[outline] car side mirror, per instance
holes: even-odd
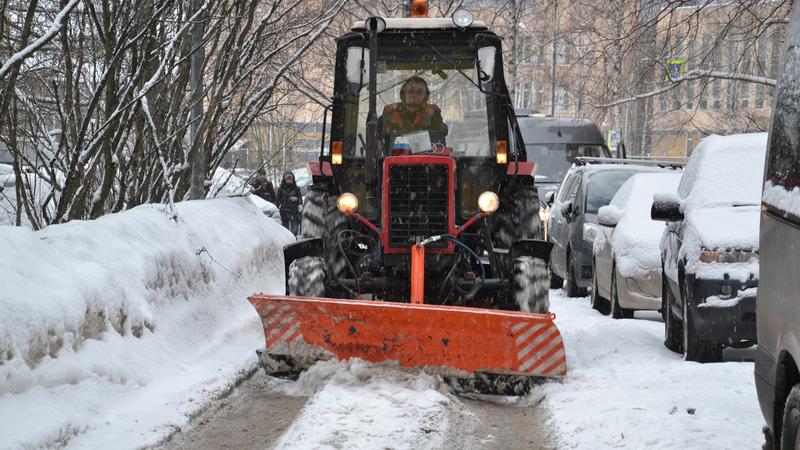
[[[608,227],[615,227],[618,223],[622,215],[622,211],[620,211],[616,206],[608,205],[599,208],[598,213],[598,223],[603,226]]]
[[[555,196],[555,191],[550,191],[545,194],[545,203],[548,205],[552,206]]]
[[[680,209],[680,201],[675,197],[668,198],[656,195],[651,208],[651,219],[656,221],[675,222],[683,220],[684,216]]]
[[[572,201],[567,201],[569,202],[564,203],[561,208],[560,211],[563,217],[565,217],[568,221],[571,217],[571,216],[573,209],[573,205]]]

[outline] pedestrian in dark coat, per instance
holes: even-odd
[[[251,183],[253,189],[252,193],[263,199],[274,204],[276,203],[276,197],[273,185],[267,178],[265,170],[262,168],[257,171],[257,175]]]
[[[290,230],[296,235],[299,233],[300,219],[300,213],[299,208],[302,202],[302,195],[300,190],[295,183],[294,175],[290,172],[286,172],[278,189],[277,196],[277,205],[279,209],[283,226]]]

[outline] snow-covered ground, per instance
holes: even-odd
[[[551,290],[551,310],[557,315],[556,323],[561,331],[566,349],[569,374],[562,383],[547,383],[531,396],[544,395],[543,404],[549,411],[562,448],[599,449],[612,448],[647,449],[758,449],[763,441],[761,430],[764,423],[758,404],[754,383],[753,366],[754,349],[725,352],[725,363],[705,364],[683,361],[682,357],[663,347],[664,326],[656,312],[637,312],[632,320],[614,320],[591,309],[587,298],[574,299],[566,298],[561,290]]]
[[[283,288],[281,247],[292,238],[288,232],[260,212],[246,197],[178,203],[178,221],[173,221],[161,205],[145,206],[90,222],[73,222],[36,231],[0,226],[0,448],[136,448],[158,442],[178,427],[185,428],[191,417],[257,366],[254,350],[264,344],[257,315],[245,298],[254,291],[280,292]],[[601,449],[606,448],[708,449],[759,448],[762,420],[755,393],[752,362],[729,361],[717,364],[688,363],[662,346],[663,325],[655,313],[637,313],[637,320],[612,320],[591,309],[587,299],[567,299],[560,290],[551,290],[551,305],[567,349],[569,375],[561,382],[545,382],[524,398],[501,400],[508,408],[529,407],[545,409],[557,448]],[[319,363],[296,382],[275,384],[285,394],[310,396],[308,403],[277,444],[277,448],[449,448],[453,411],[460,411],[459,401],[435,375],[358,361]],[[733,356],[752,358],[752,349]]]

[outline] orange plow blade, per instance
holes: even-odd
[[[554,315],[447,306],[322,298],[306,298],[266,295],[255,295],[248,298],[261,316],[266,340],[266,353],[277,361],[291,359],[295,366],[305,368],[317,360],[335,358],[342,360],[357,358],[372,362],[396,361],[402,367],[431,367],[451,376],[467,376],[477,373],[538,377],[562,377],[566,375],[566,356],[561,336],[553,321]]]

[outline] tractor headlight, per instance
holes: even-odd
[[[485,214],[492,214],[498,209],[499,205],[499,197],[493,192],[489,191],[485,191],[479,195],[478,200],[478,207],[479,211]]]
[[[452,18],[455,25],[460,28],[466,28],[470,26],[473,22],[473,15],[469,11],[462,9],[457,9],[453,14]]]
[[[350,193],[343,193],[338,197],[337,202],[337,207],[339,211],[346,215],[351,215],[357,210],[358,206],[358,199],[354,194]]]

